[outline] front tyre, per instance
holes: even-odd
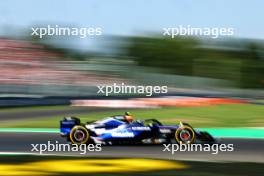
[[[88,130],[85,127],[78,125],[76,126],[75,126],[71,129],[69,137],[72,144],[84,144],[88,143],[90,139],[90,135]]]
[[[182,126],[176,130],[175,135],[175,139],[177,143],[188,144],[193,144],[195,142],[196,138],[196,134],[192,128],[188,126]]]

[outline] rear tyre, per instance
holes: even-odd
[[[86,144],[88,143],[90,139],[90,135],[88,130],[84,127],[79,125],[72,127],[69,137],[69,138],[72,144]]]
[[[194,131],[191,127],[187,126],[182,126],[176,130],[175,135],[175,139],[177,143],[188,144],[192,144],[194,143],[196,139],[196,135]]]

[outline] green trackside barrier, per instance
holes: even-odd
[[[253,128],[198,128],[198,130],[201,130],[209,132],[212,136],[218,137],[231,138],[257,138],[264,139],[264,127],[263,129]],[[0,132],[18,132],[41,133],[58,133],[60,132],[59,129],[53,128],[0,128]]]
[[[60,131],[59,129],[51,128],[0,128],[0,132],[23,132],[28,133],[26,132],[31,133],[59,133]]]
[[[200,128],[200,130],[203,130],[208,132],[213,136],[217,137],[234,138],[257,138],[264,139],[264,127],[263,129],[251,128]]]

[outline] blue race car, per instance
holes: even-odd
[[[84,123],[86,124],[81,123],[79,118],[73,117],[67,117],[60,121],[60,128],[61,136],[65,137],[73,144],[87,144],[91,143],[110,144],[155,144],[170,143],[174,142],[186,144],[199,143],[214,143],[215,139],[208,133],[204,131],[200,131],[192,128],[188,123],[181,122],[177,125],[164,125],[156,119],[138,120],[134,121],[128,113],[125,115],[118,115],[109,117],[101,120],[90,122]]]

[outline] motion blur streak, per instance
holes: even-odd
[[[179,169],[183,169],[188,168],[186,165],[176,162],[165,161],[161,160],[141,159],[92,159],[88,160],[56,160],[42,161],[27,163],[19,164],[21,165],[15,164],[4,164],[0,165],[1,174],[6,175],[15,175],[13,176],[22,175],[52,175],[62,173],[110,173],[135,172],[139,172],[139,171],[143,172],[159,170]]]
[[[263,76],[264,64],[263,60],[264,42],[262,41],[237,39],[223,40],[214,40],[191,38],[174,38],[176,39],[161,38],[147,33],[144,37],[127,37],[109,36],[109,38],[104,38],[101,43],[111,42],[112,44],[108,49],[117,52],[105,54],[103,51],[101,53],[83,52],[73,49],[63,48],[59,45],[55,45],[56,39],[51,39],[50,43],[44,40],[37,40],[33,38],[16,38],[0,37],[0,64],[1,68],[0,87],[1,96],[6,97],[13,97],[19,95],[23,97],[36,96],[97,96],[97,86],[117,84],[144,85],[158,86],[163,85],[167,86],[171,95],[179,90],[186,93],[201,90],[208,93],[212,91],[228,93],[228,96],[237,97],[263,98],[263,89],[264,85]]]
[[[170,98],[141,98],[125,100],[72,100],[71,102],[72,106],[79,106],[100,107],[107,107],[120,108],[124,107],[137,108],[155,108],[163,106],[180,107],[186,107],[205,106],[223,104],[235,104],[246,103],[246,101],[242,100],[231,99],[225,98],[196,98],[192,97],[176,98],[172,97]]]

